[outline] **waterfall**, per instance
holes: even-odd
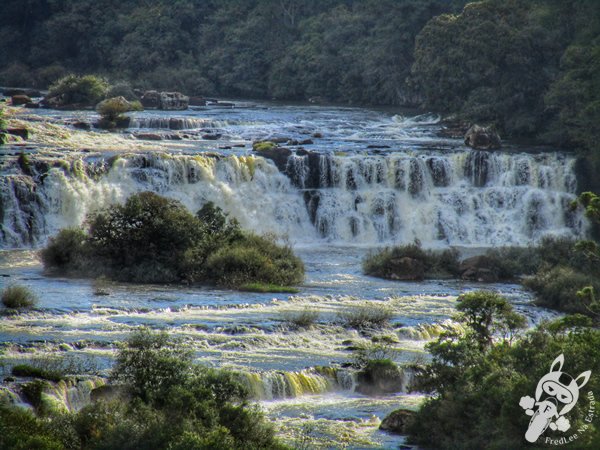
[[[61,228],[81,225],[87,215],[116,202],[122,202],[133,193],[149,190],[180,201],[194,213],[209,200],[218,205],[248,229],[288,236],[292,243],[319,245],[324,242],[371,245],[405,243],[418,239],[426,246],[461,245],[465,246],[526,245],[550,234],[576,237],[585,234],[586,220],[568,207],[576,193],[573,157],[558,153],[537,154],[469,151],[408,151],[372,155],[358,154],[345,156],[298,151],[279,164],[259,156],[183,155],[162,153],[132,154],[104,157],[76,154],[67,158],[31,157],[30,167],[25,174],[15,160],[4,164],[0,181],[0,247],[11,248],[41,245]]]
[[[340,390],[353,391],[355,386],[354,373],[349,371],[328,367],[317,367],[294,372],[272,371],[259,373],[253,372],[242,373],[242,380],[246,383],[253,398],[263,400],[269,400],[300,397],[304,395],[319,394]]]
[[[214,121],[207,119],[188,117],[175,117],[153,116],[137,117],[138,116],[132,118],[129,128],[154,129],[187,130],[198,129],[222,128],[228,124],[228,122],[222,121]]]

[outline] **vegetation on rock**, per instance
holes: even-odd
[[[211,283],[229,287],[239,287],[252,283],[273,284],[279,286],[288,286],[300,283],[304,276],[304,268],[300,259],[295,256],[290,248],[279,245],[267,238],[242,231],[235,220],[227,218],[219,208],[210,203],[205,204],[197,215],[193,215],[180,203],[149,192],[132,195],[123,205],[115,205],[88,218],[89,230],[65,229],[52,239],[41,254],[45,267],[50,271],[95,277],[104,276],[108,278],[126,281],[151,283],[190,282]]]
[[[24,309],[33,307],[37,301],[37,297],[28,287],[20,285],[14,284],[4,288],[1,294],[1,299],[4,306],[11,309]]]

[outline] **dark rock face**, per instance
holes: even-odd
[[[189,99],[190,98],[178,92],[160,92],[151,90],[152,91],[145,91],[140,100],[145,109],[173,110],[184,110],[188,109]]]
[[[29,137],[29,131],[27,128],[21,127],[16,127],[14,128],[8,128],[7,131],[9,134],[21,137],[22,139],[27,140]]]
[[[478,150],[484,150],[499,149],[501,146],[501,139],[497,132],[490,127],[484,127],[477,125],[473,125],[466,133],[464,137],[465,145]]]
[[[379,429],[385,431],[396,434],[406,434],[407,430],[407,426],[413,418],[415,414],[413,411],[399,409],[392,412],[387,416],[383,420],[380,425]]]
[[[163,139],[163,136],[159,134],[155,133],[138,133],[134,135],[137,139],[144,140],[149,140],[158,141]]]
[[[425,268],[423,262],[417,259],[406,257],[391,259],[387,270],[388,274],[388,278],[395,280],[407,281],[412,280],[423,280],[425,275]]]
[[[196,96],[192,96],[190,97],[189,98],[189,105],[192,106],[206,106],[206,104],[207,102],[205,98]]]
[[[462,279],[490,283],[498,281],[499,277],[496,269],[493,264],[491,259],[484,255],[469,257],[460,263],[459,270]]]
[[[16,106],[25,105],[25,104],[32,103],[32,101],[30,97],[26,95],[15,95],[11,97],[12,106]]]
[[[254,150],[258,155],[264,158],[271,159],[275,164],[280,172],[285,172],[287,166],[288,158],[292,155],[292,151],[286,148],[282,147],[271,147],[263,149]]]

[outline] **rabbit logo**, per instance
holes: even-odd
[[[535,400],[527,395],[521,398],[519,404],[531,418],[525,437],[528,442],[535,443],[548,427],[552,430],[567,431],[572,426],[565,416],[575,405],[579,398],[579,391],[588,381],[591,375],[591,371],[586,371],[582,373],[575,379],[562,370],[564,363],[564,355],[560,354],[553,362],[549,372],[542,377],[538,382],[535,394]]]

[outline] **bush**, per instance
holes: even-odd
[[[56,99],[58,106],[74,105],[89,106],[94,106],[104,98],[109,88],[108,82],[101,78],[91,75],[80,76],[74,75],[67,75],[59,80],[50,87],[47,99]]]
[[[402,370],[390,359],[378,359],[374,360],[370,360],[362,370],[358,372],[357,377],[358,386],[356,391],[368,395],[376,395],[399,392],[402,390],[404,378]]]
[[[591,314],[588,303],[576,294],[581,290],[589,286],[593,287],[595,292],[600,292],[600,279],[577,271],[569,267],[558,266],[551,268],[545,268],[539,271],[535,276],[524,281],[525,286],[536,292],[536,303],[539,305],[571,313]]]
[[[107,129],[115,128],[121,126],[126,127],[128,124],[128,119],[122,114],[131,111],[138,111],[143,109],[140,102],[136,100],[131,103],[122,96],[120,97],[109,98],[100,102],[96,107],[97,112],[101,115],[101,119],[99,123],[100,128]]]
[[[50,238],[48,245],[40,251],[40,256],[45,267],[63,271],[78,272],[84,269],[84,261],[88,253],[87,236],[83,230],[72,228],[62,229],[55,237]]]
[[[286,286],[298,284],[304,279],[304,267],[302,261],[294,255],[290,247],[283,247],[264,237],[248,235],[232,245],[219,249],[206,260],[206,267],[208,278],[221,285],[234,287],[256,282]]]
[[[363,272],[368,275],[391,279],[447,278],[458,274],[459,260],[459,252],[455,249],[449,249],[442,251],[423,250],[419,242],[411,244],[384,249],[378,252],[370,253],[363,261]],[[408,258],[413,261],[409,264],[404,262],[403,258]]]
[[[126,281],[167,283],[180,281],[213,283],[230,287],[245,287],[264,290],[268,286],[279,291],[288,290],[287,286],[300,283],[304,275],[303,263],[289,247],[277,245],[273,240],[241,231],[237,222],[229,219],[220,209],[208,203],[194,216],[179,202],[165,198],[151,192],[132,195],[123,205],[115,205],[88,218],[89,231],[67,229],[60,232],[41,253],[45,268],[69,274],[109,278]]]
[[[388,306],[371,303],[367,303],[361,306],[356,306],[340,313],[340,317],[346,327],[357,329],[359,330],[381,328],[389,324],[389,322],[393,316],[393,311]]]
[[[16,376],[27,377],[31,377],[38,378],[46,380],[58,382],[63,378],[61,373],[47,370],[27,364],[21,364],[13,367],[11,371],[12,375]]]
[[[290,327],[295,328],[309,328],[313,326],[319,319],[319,312],[315,309],[307,307],[299,311],[287,311],[283,313],[283,319]]]
[[[32,308],[37,302],[37,298],[33,292],[27,287],[19,285],[11,285],[3,290],[1,296],[2,302],[6,308],[17,309]]]

